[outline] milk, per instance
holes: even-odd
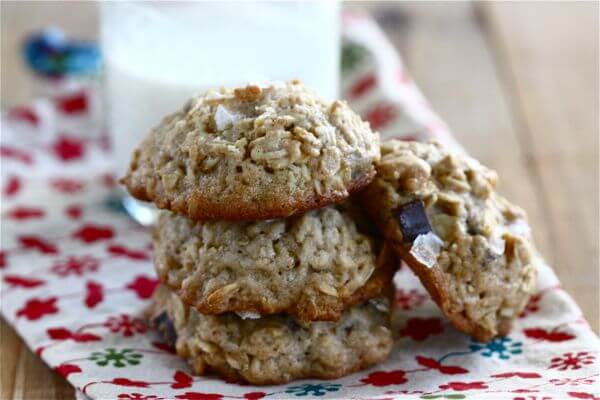
[[[102,22],[102,46],[105,62],[105,97],[108,110],[108,128],[112,136],[118,176],[122,176],[126,170],[133,150],[147,132],[165,116],[181,107],[188,98],[209,88],[275,80],[299,79],[326,98],[333,99],[338,96],[340,46],[339,5],[338,1],[242,2],[209,1],[205,2],[101,2]]]

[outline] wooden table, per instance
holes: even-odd
[[[560,3],[408,3],[351,3],[349,7],[365,7],[373,13],[404,57],[409,69],[434,107],[447,122],[470,153],[499,172],[501,192],[528,211],[539,249],[556,271],[564,286],[577,301],[591,325],[598,333],[598,198],[599,184],[598,6],[598,2]],[[16,53],[23,33],[50,23],[55,23],[76,34],[94,38],[97,30],[97,11],[94,4],[84,2],[64,3],[18,3],[2,2],[2,107],[22,102],[31,96],[30,87]],[[14,332],[2,321],[0,354],[1,366],[0,399],[71,399],[73,391],[62,378],[52,372],[28,350]]]

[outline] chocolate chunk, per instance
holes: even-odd
[[[430,232],[431,228],[425,210],[424,204],[422,200],[414,200],[399,207],[392,212],[398,223],[402,233],[404,242],[413,242],[417,236]]]
[[[159,332],[163,339],[167,341],[167,343],[173,347],[175,346],[177,339],[177,334],[174,325],[172,321],[169,317],[166,311],[164,311],[154,318],[153,319],[153,323],[155,327]]]

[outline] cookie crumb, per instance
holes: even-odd
[[[234,91],[235,98],[241,101],[247,102],[251,102],[256,101],[261,97],[262,91],[260,87],[256,85],[249,85],[244,88],[236,88]]]

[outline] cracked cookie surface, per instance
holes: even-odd
[[[184,301],[206,314],[218,314],[229,311],[268,314],[286,312],[305,320],[337,320],[346,306],[379,296],[391,281],[398,265],[396,255],[379,241],[363,232],[365,219],[352,203],[346,202],[283,219],[243,222],[213,221],[198,222],[170,212],[162,211],[154,233],[155,266],[160,280],[178,293]]]
[[[342,101],[326,102],[307,90],[297,81],[263,87],[254,86],[210,92],[192,99],[179,111],[166,117],[150,133],[135,151],[128,171],[122,182],[134,197],[155,203],[158,207],[182,213],[193,219],[243,220],[280,218],[341,201],[370,182],[375,173],[374,163],[379,157],[379,135]]]
[[[302,378],[334,379],[368,367],[387,358],[391,350],[393,343],[386,297],[348,308],[338,322],[304,322],[284,314],[272,315],[257,319],[243,319],[232,313],[217,316],[200,314],[194,309],[186,306],[177,295],[161,284],[155,293],[153,305],[149,313],[150,320],[166,340],[171,341],[179,355],[188,361],[195,373],[202,375],[214,370],[231,379],[241,379],[253,384],[279,384]]]
[[[386,237],[415,272],[443,311],[457,328],[481,341],[486,341],[497,335],[508,334],[512,320],[519,315],[535,288],[536,271],[533,262],[534,252],[524,211],[509,202],[495,192],[497,174],[470,157],[450,152],[436,142],[424,143],[393,140],[381,144],[382,157],[377,166],[377,176],[367,189],[360,194],[363,203]]]

